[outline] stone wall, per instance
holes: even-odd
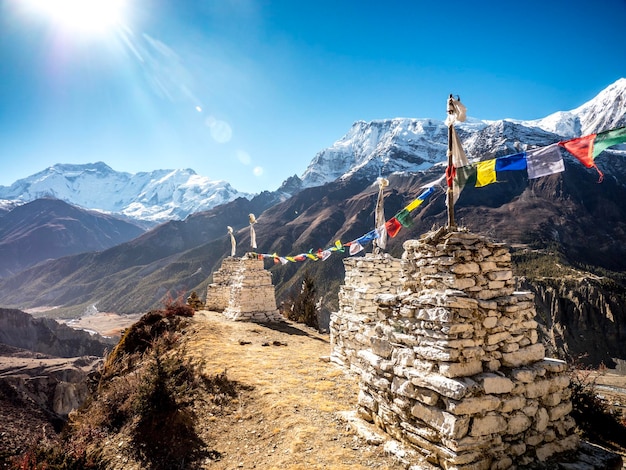
[[[369,337],[373,334],[372,329],[377,319],[377,305],[374,300],[379,293],[397,293],[400,286],[401,260],[392,257],[387,254],[378,255],[368,254],[364,257],[344,258],[345,280],[339,291],[339,311],[331,313],[330,322],[331,360],[343,366],[351,367],[357,373],[361,373],[360,361],[357,355],[358,351],[368,348],[370,344]]]
[[[514,291],[514,283],[508,249],[474,234],[458,231],[449,232],[442,229],[415,240],[405,241],[402,268],[401,291],[379,294],[376,299],[378,320],[370,328],[369,344],[358,351],[358,369],[362,369],[358,405],[359,416],[375,423],[393,437],[411,445],[435,467],[460,470],[503,469],[545,460],[557,453],[575,449],[579,443],[570,414],[572,407],[565,362],[544,358],[545,348],[539,341],[532,293]],[[368,318],[374,317],[367,308]]]
[[[243,321],[268,322],[276,322],[285,321],[276,306],[275,291],[271,278],[271,273],[264,268],[263,260],[252,257],[237,258],[229,257],[224,260],[219,270],[213,273],[213,282],[207,288],[206,309],[223,312],[226,317],[232,320]]]

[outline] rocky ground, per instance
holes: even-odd
[[[186,335],[188,352],[204,362],[207,374],[226,372],[229,378],[247,386],[235,402],[231,415],[217,416],[210,410],[200,408],[203,437],[219,455],[218,460],[206,462],[204,468],[219,469],[251,468],[302,469],[318,468],[349,469],[386,469],[405,468],[393,457],[385,454],[382,446],[369,444],[349,429],[345,420],[337,413],[353,409],[358,391],[357,382],[343,370],[327,361],[330,350],[329,338],[305,327],[287,322],[273,326],[224,321],[222,315],[212,312],[199,312],[194,319],[192,334]]]
[[[194,316],[181,337],[180,347],[202,366],[207,375],[226,374],[229,379],[238,383],[238,397],[220,406],[208,400],[198,400],[194,408],[199,424],[198,433],[211,452],[196,468],[221,470],[234,469],[403,469],[407,466],[402,460],[402,448],[390,453],[392,441],[384,442],[372,427],[357,432],[348,421],[357,401],[358,385],[355,378],[328,360],[330,349],[329,337],[299,324],[288,322],[270,325],[228,321],[220,313],[201,311]],[[25,403],[11,398],[10,392],[0,388],[0,397],[5,397],[0,406],[0,451],[18,445],[24,447],[38,439],[53,442],[56,437],[48,416],[33,407],[24,417]],[[125,448],[129,443],[128,437],[120,434],[107,440],[104,457],[113,464],[108,468],[130,470],[141,469],[143,465],[130,459]],[[596,383],[612,387],[611,400],[624,404],[619,389],[624,386],[624,377],[605,373],[594,378]],[[112,326],[104,322],[106,329]]]

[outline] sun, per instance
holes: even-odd
[[[109,32],[122,24],[126,11],[126,0],[27,0],[28,5],[33,12],[44,15],[57,26],[66,31],[83,35],[98,35]]]

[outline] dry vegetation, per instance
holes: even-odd
[[[358,391],[356,381],[336,366],[319,358],[330,354],[329,338],[306,327],[289,322],[273,325],[226,321],[221,314],[203,311],[190,318],[158,311],[147,314],[127,331],[107,359],[99,380],[94,385],[94,399],[72,415],[62,445],[39,446],[16,460],[13,469],[154,469],[194,468],[229,469],[239,468],[286,469],[332,468],[337,469],[387,469],[404,468],[394,457],[385,455],[381,446],[369,445],[349,431],[336,412],[353,409]]]
[[[337,412],[354,409],[358,388],[356,379],[326,360],[330,350],[329,338],[307,327],[290,322],[272,325],[228,321],[219,313],[202,311],[187,319],[188,311],[162,311],[148,313],[126,333],[108,357],[100,378],[94,385],[95,399],[73,415],[61,446],[40,447],[24,455],[14,468],[58,470],[81,469],[225,469],[396,469],[405,468],[396,458],[385,454],[382,446],[370,445],[347,429]],[[583,399],[601,379],[596,376],[583,375],[580,389]],[[591,400],[593,414],[604,410],[605,403]],[[604,444],[624,449],[618,440]]]

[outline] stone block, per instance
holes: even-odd
[[[362,406],[374,413],[378,412],[378,404],[376,400],[368,393],[361,389],[358,394],[357,403]]]
[[[496,316],[488,316],[483,320],[482,324],[485,328],[490,329],[494,328],[497,325],[498,319]]]
[[[509,378],[493,373],[483,373],[474,378],[483,388],[486,394],[503,394],[511,392],[514,387],[514,383]]]
[[[475,417],[472,421],[472,425],[469,434],[474,437],[485,436],[492,434],[503,434],[507,429],[507,422],[505,418],[497,414],[489,414],[483,417]]]
[[[516,435],[521,433],[525,431],[530,427],[532,423],[529,417],[523,413],[519,412],[513,414],[508,420],[506,434],[512,435]]]
[[[572,403],[569,401],[560,404],[554,407],[550,408],[548,412],[550,421],[555,421],[560,419],[564,417],[569,414],[572,410]]]
[[[536,414],[534,428],[537,432],[541,433],[545,431],[548,425],[550,420],[548,411],[544,407],[539,408]]]
[[[550,358],[545,358],[534,366],[542,368],[549,372],[556,373],[561,373],[567,371],[567,363],[561,360]]]
[[[522,396],[516,396],[509,399],[504,400],[500,409],[501,413],[509,413],[513,411],[523,409],[526,405],[526,399]]]
[[[452,378],[448,378],[442,375],[433,373],[425,373],[409,369],[406,373],[411,382],[415,385],[429,389],[449,398],[457,399],[458,400],[466,396],[470,388],[468,384],[460,380]]]
[[[441,434],[446,437],[454,439],[459,439],[466,435],[469,427],[470,420],[468,417],[456,416],[452,414],[434,407],[424,405],[420,403],[416,403],[411,409],[411,414],[429,426],[435,429]]]
[[[474,361],[466,362],[440,363],[439,366],[439,373],[447,377],[463,377],[470,376],[478,374],[482,372],[482,361],[478,360],[472,360]]]
[[[480,397],[471,397],[460,400],[451,400],[449,399],[445,400],[446,404],[446,410],[456,415],[471,415],[480,414],[498,409],[501,403],[500,399],[494,396],[489,395],[485,395]]]
[[[493,334],[488,335],[486,339],[486,343],[489,345],[494,345],[500,342],[506,341],[510,338],[511,334],[507,331],[503,331],[505,332],[501,332]]]
[[[388,340],[373,336],[369,338],[371,347],[373,353],[379,356],[387,359],[390,358],[393,350],[391,343]]]
[[[532,369],[527,369],[515,369],[511,371],[511,378],[517,381],[524,383],[532,383],[535,379],[537,375],[536,371]]]
[[[504,353],[502,356],[502,364],[507,367],[518,367],[536,362],[544,358],[545,354],[545,349],[544,345],[540,343],[537,343],[525,348],[522,348],[517,351],[509,353]]]

